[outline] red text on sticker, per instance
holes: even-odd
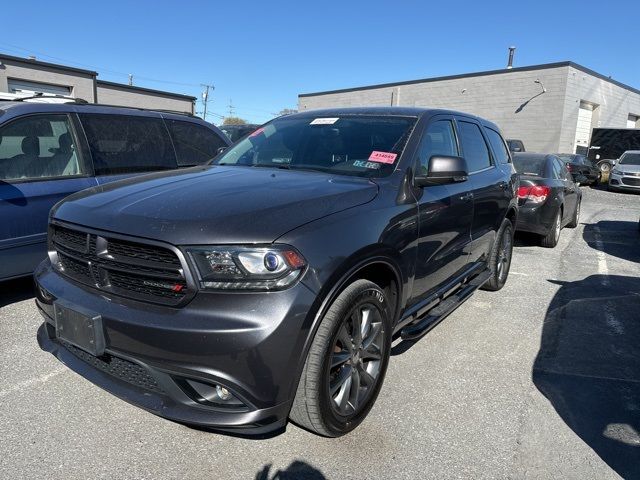
[[[398,154],[387,152],[373,151],[370,156],[368,160],[381,163],[389,164],[393,164]]]

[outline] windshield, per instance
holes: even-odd
[[[640,165],[640,153],[624,153],[620,159],[619,164],[630,165]]]
[[[286,118],[278,119],[257,130],[216,159],[213,163],[219,165],[238,165],[262,167],[315,170],[343,175],[367,177],[380,177],[388,175],[392,172],[417,119],[407,117],[354,115],[328,118]]]
[[[525,175],[540,176],[544,176],[544,174],[546,159],[544,156],[538,157],[523,157],[518,155],[514,155],[513,159],[513,163],[514,167],[519,174]]]

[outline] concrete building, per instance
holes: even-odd
[[[640,91],[575,63],[563,62],[458,75],[303,94],[299,95],[299,111],[329,107],[398,105],[453,109],[478,115],[498,124],[507,138],[522,139],[528,151],[551,152],[584,152],[588,146],[592,128],[597,127],[622,128],[640,128]]]
[[[0,54],[0,92],[17,93],[33,93],[38,92],[56,94],[80,98],[92,103],[98,103],[122,106],[127,106],[185,112],[193,114],[196,98],[192,96],[134,86],[98,80],[98,73],[94,71],[23,58]]]

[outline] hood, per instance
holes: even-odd
[[[240,243],[270,243],[285,233],[306,223],[373,200],[379,190],[376,184],[364,178],[337,176],[322,173],[245,167],[208,166],[142,176],[84,190],[69,197],[52,208],[51,216],[56,219],[101,230],[160,240],[177,245]]]
[[[615,168],[620,171],[623,172],[636,173],[640,173],[640,165],[624,164],[623,162],[622,164],[618,162]]]

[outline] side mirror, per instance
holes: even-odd
[[[414,185],[420,187],[432,185],[440,185],[461,182],[468,180],[468,169],[467,164],[464,158],[455,156],[448,156],[434,155],[429,159],[428,166],[428,173],[425,175],[416,175],[414,178]]]
[[[522,151],[521,147],[517,146],[516,146],[512,148],[512,152],[517,153]]]

